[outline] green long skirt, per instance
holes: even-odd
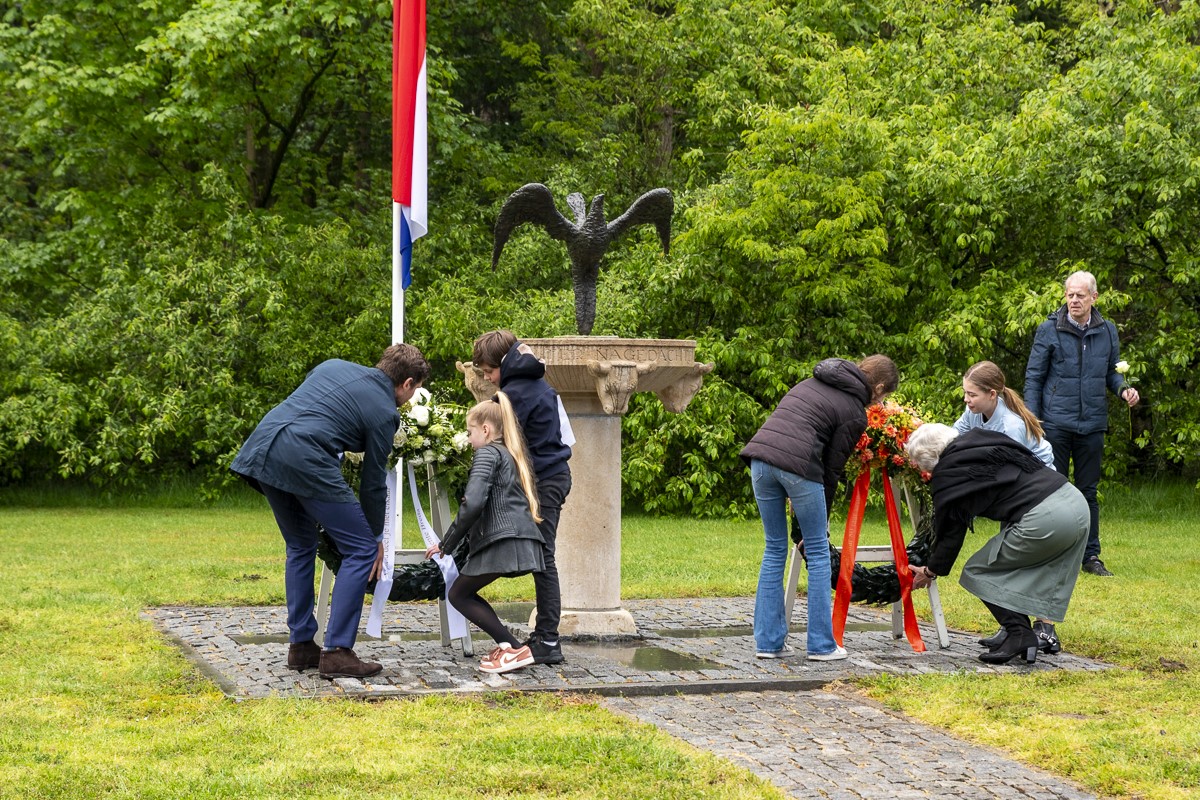
[[[1026,615],[1057,622],[1063,621],[1077,579],[1090,525],[1089,509],[1083,495],[1071,484],[1066,484],[1013,523],[1006,525],[965,563],[959,582],[969,592],[982,600]]]

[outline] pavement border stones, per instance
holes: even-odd
[[[624,601],[644,636],[630,641],[564,641],[565,664],[539,665],[501,676],[477,671],[478,660],[490,642],[477,639],[475,657],[440,645],[436,603],[394,604],[385,613],[383,640],[360,636],[355,649],[363,658],[383,662],[384,672],[367,679],[323,680],[314,669],[300,674],[286,670],[287,635],[285,610],[279,607],[192,608],[163,606],[142,613],[229,697],[239,700],[277,696],[320,697],[377,700],[442,693],[566,692],[596,695],[607,708],[653,725],[693,746],[739,763],[793,797],[861,800],[921,798],[1095,800],[1069,782],[893,713],[836,683],[845,679],[882,674],[911,675],[935,672],[1006,673],[1029,671],[1110,669],[1110,665],[1069,654],[1040,657],[1035,665],[987,666],[978,661],[978,634],[950,631],[950,648],[940,648],[932,625],[920,625],[928,651],[916,654],[905,639],[892,639],[889,609],[852,606],[844,640],[851,657],[838,662],[807,662],[803,645],[803,603],[797,606],[791,641],[798,655],[780,660],[756,659],[752,637],[753,597]],[[509,622],[515,633],[528,634],[527,625]],[[528,609],[513,616],[528,619]]]

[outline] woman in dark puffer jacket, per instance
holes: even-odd
[[[754,492],[764,527],[765,546],[756,595],[754,630],[756,651],[759,658],[779,658],[789,654],[783,580],[789,542],[785,504],[790,499],[804,538],[814,546],[806,549],[808,577],[807,616],[807,655],[810,660],[826,661],[846,658],[847,652],[835,643],[832,630],[831,573],[828,545],[828,512],[848,458],[866,426],[865,407],[881,401],[898,387],[898,368],[888,357],[876,354],[855,363],[834,357],[818,363],[812,376],[793,387],[739,455],[749,464]]]

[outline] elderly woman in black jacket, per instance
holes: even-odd
[[[834,357],[818,363],[811,377],[793,387],[739,455],[750,465],[752,484],[764,528],[765,547],[756,594],[754,632],[757,658],[781,658],[789,653],[783,583],[788,547],[786,504],[789,498],[806,542],[808,580],[807,605],[807,655],[810,660],[827,661],[847,658],[847,651],[835,643],[832,630],[831,571],[828,545],[828,512],[847,460],[866,426],[865,408],[889,395],[898,385],[898,370],[890,359],[877,353],[856,363]]]
[[[909,456],[919,469],[933,473],[931,482],[936,540],[926,566],[913,568],[913,588],[925,587],[935,576],[948,574],[957,558],[973,517],[980,516],[1002,522],[1001,530],[964,564],[959,584],[982,601],[1008,635],[979,659],[987,663],[1004,663],[1021,654],[1027,662],[1035,662],[1039,644],[1028,615],[1061,622],[1065,615],[1078,574],[1078,565],[1086,542],[1090,519],[1088,505],[1082,494],[1063,476],[1044,464],[1022,445],[1000,432],[976,429],[961,434],[947,426],[928,422],[912,434],[905,446]]]

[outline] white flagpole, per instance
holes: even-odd
[[[392,343],[404,343],[404,326],[405,294],[402,283],[401,224],[403,224],[401,204],[393,201],[392,206],[393,235],[392,242]],[[403,549],[403,538],[402,529],[404,466],[402,461],[398,461],[395,468],[396,474],[397,497],[394,506],[395,514],[394,529],[396,534],[393,540],[393,550]]]

